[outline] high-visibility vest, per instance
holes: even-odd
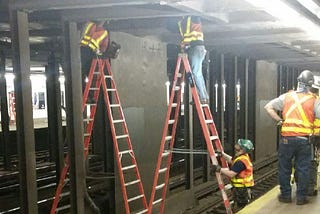
[[[284,119],[281,129],[281,136],[307,136],[313,134],[313,130],[315,117],[314,110],[314,105],[316,97],[313,93],[298,93],[294,91],[290,91],[285,96],[284,103],[282,115]]]
[[[108,31],[101,27],[97,27],[95,23],[90,22],[86,25],[81,41],[81,45],[86,46],[87,46],[93,50],[96,53],[98,49],[102,53],[107,49],[108,43]]]
[[[183,39],[181,43],[185,45],[188,44],[193,41],[204,41],[201,23],[193,23],[191,19],[191,16],[188,16],[187,19],[184,19],[177,24],[179,24],[179,28],[180,34],[181,35]]]
[[[238,161],[240,161],[245,165],[246,169],[237,174],[235,177],[231,178],[231,182],[234,187],[250,187],[254,186],[253,171],[253,167],[252,163],[248,154],[243,154],[237,157],[232,161],[232,165],[233,165]]]
[[[320,119],[316,118],[315,117],[313,131],[313,135],[320,136]]]

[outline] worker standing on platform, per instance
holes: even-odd
[[[251,141],[246,139],[239,139],[234,146],[235,154],[234,158],[227,154],[226,153],[217,151],[217,154],[221,154],[224,159],[231,165],[230,169],[228,168],[222,168],[219,166],[213,166],[213,172],[219,172],[225,175],[231,179],[231,183],[233,187],[233,197],[236,203],[238,208],[241,208],[247,205],[250,201],[252,197],[251,189],[254,185],[253,172],[253,166],[250,158],[248,153],[253,151],[254,147]]]
[[[281,136],[278,149],[278,160],[279,164],[278,169],[280,188],[280,194],[278,197],[278,201],[285,203],[291,203],[291,190],[290,179],[292,168],[292,161],[294,158],[295,168],[297,178],[296,205],[302,205],[308,203],[307,195],[307,191],[310,175],[311,152],[310,137],[313,133],[313,124],[316,118],[320,118],[320,103],[314,94],[309,91],[314,81],[314,77],[312,72],[308,70],[304,70],[298,77],[298,86],[296,91],[290,91],[272,100],[266,104],[265,108],[267,112],[281,127]],[[279,116],[276,111],[282,111],[282,117]]]
[[[191,64],[191,67],[195,83],[200,100],[202,104],[209,102],[209,97],[206,90],[206,87],[202,72],[202,63],[204,59],[206,54],[206,50],[204,44],[204,39],[202,30],[202,26],[200,17],[196,16],[189,16],[178,22],[180,34],[182,36],[181,47],[182,52],[187,51],[189,60]]]

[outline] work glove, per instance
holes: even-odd
[[[218,150],[215,152],[216,156],[217,157],[222,157],[222,152],[219,150]]]
[[[212,165],[211,170],[212,175],[215,173],[220,173],[221,169],[221,166],[219,165]]]
[[[98,50],[97,48],[96,53],[98,55],[102,55],[102,53],[99,48]]]
[[[281,120],[277,122],[276,126],[281,127],[283,123],[283,120]]]

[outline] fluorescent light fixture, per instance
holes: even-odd
[[[292,8],[280,0],[245,0],[254,6],[261,9],[266,11],[266,12],[282,21],[285,26],[292,27],[296,27],[301,29],[307,33],[310,37],[309,39],[320,40],[320,27],[315,24],[300,14]]]

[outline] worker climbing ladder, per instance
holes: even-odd
[[[155,205],[158,208],[160,213],[164,213],[164,206],[169,177],[170,166],[174,145],[176,130],[181,102],[182,90],[181,86],[185,78],[189,81],[195,106],[197,111],[208,151],[212,164],[217,165],[218,161],[215,154],[214,145],[217,150],[223,151],[221,144],[208,104],[201,104],[197,92],[192,75],[190,65],[186,54],[181,53],[178,57],[174,75],[167,113],[164,126],[156,168],[151,195],[149,203],[149,214],[151,214]],[[225,189],[224,183],[220,173],[215,173],[222,196],[227,214],[231,214],[232,212],[231,206],[227,195]],[[227,162],[220,156],[220,160],[223,167],[227,167]],[[183,63],[183,68],[181,68],[181,63]]]
[[[141,179],[132,146],[127,127],[114,79],[113,79],[111,67],[108,59],[93,59],[92,62],[85,90],[83,96],[82,111],[83,113],[88,106],[90,109],[90,116],[83,119],[84,127],[84,154],[86,159],[89,151],[89,146],[94,122],[94,118],[96,111],[97,103],[101,87],[103,90],[104,99],[108,114],[112,135],[116,161],[118,167],[121,189],[122,189],[125,211],[127,214],[132,213],[147,213],[148,209],[148,206],[144,192]],[[62,171],[60,179],[56,191],[50,214],[56,213],[62,190],[68,180],[66,177],[69,169],[69,157],[66,156],[65,161],[65,165]],[[89,104],[88,95],[93,98]],[[139,210],[134,212],[132,209]]]

